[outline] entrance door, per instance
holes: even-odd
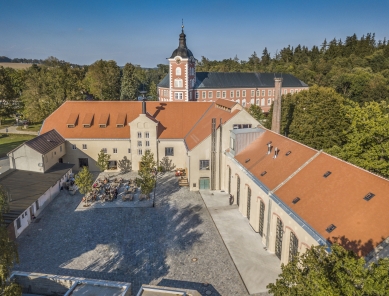
[[[88,158],[79,158],[79,168],[81,168],[85,166],[88,166]]]
[[[276,256],[280,259],[281,259],[282,249],[283,228],[283,224],[281,220],[277,217],[276,237],[275,252]]]
[[[209,189],[210,187],[210,182],[209,178],[200,178],[199,185],[199,189]]]

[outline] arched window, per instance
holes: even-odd
[[[176,69],[176,75],[179,76],[181,75],[181,69],[182,68],[178,67]]]
[[[263,201],[261,199],[260,203],[260,207],[259,224],[259,233],[261,237],[263,237],[264,221],[265,205]]]
[[[251,189],[249,186],[247,189],[247,219],[250,220],[251,204]]]
[[[260,99],[256,99],[256,105],[259,106],[260,104]]]
[[[290,263],[297,254],[298,252],[298,240],[295,234],[291,231],[290,234],[290,238],[289,253],[289,257],[288,259]]]
[[[236,195],[237,199],[237,204],[239,207],[240,197],[240,178],[241,177],[237,176],[237,191]]]
[[[281,259],[282,249],[283,230],[283,223],[277,216],[276,234],[275,252],[276,256],[280,259]]]
[[[261,106],[265,106],[265,98],[262,98],[261,101]]]
[[[245,107],[246,107],[246,99],[243,99],[242,102],[242,106]]]
[[[178,78],[174,80],[174,86],[177,87],[182,87],[183,83],[182,84],[182,79]]]

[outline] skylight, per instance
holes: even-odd
[[[297,198],[293,199],[292,203],[295,204],[300,201],[300,198],[299,197],[295,197]]]
[[[375,195],[374,193],[369,192],[364,198],[364,200],[368,201],[372,199]]]
[[[331,175],[332,172],[331,171],[327,171],[323,176],[325,178],[326,178]]]
[[[291,151],[287,151],[285,155],[288,156],[291,154]]]
[[[245,163],[248,163],[250,160],[250,158],[249,158],[245,160]]]
[[[330,233],[337,228],[336,227],[334,224],[332,224],[330,225],[326,228],[326,230],[329,234]]]
[[[265,171],[261,173],[261,176],[263,176],[267,174],[267,171]]]

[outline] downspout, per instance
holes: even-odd
[[[222,163],[222,118],[220,118],[220,134],[219,151],[219,190],[221,190],[221,179]]]

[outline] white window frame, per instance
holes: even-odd
[[[150,141],[145,141],[145,146],[148,147],[150,146]]]
[[[213,98],[213,93],[214,92],[210,91],[208,93],[208,98],[211,99]]]
[[[234,91],[230,91],[230,98],[234,98]]]
[[[261,106],[265,106],[266,100],[265,102],[265,98],[262,98],[261,101]]]
[[[118,149],[117,148],[113,148],[113,154],[117,154],[118,153]]]
[[[272,105],[271,104],[271,98],[268,98],[267,103],[268,106]]]
[[[104,151],[102,152],[107,153],[107,148],[102,148],[101,151]]]
[[[256,105],[259,106],[260,104],[260,99],[256,99]]]
[[[268,90],[268,96],[271,96],[272,94],[272,90]]]
[[[175,73],[176,71],[176,76],[181,76],[182,75],[181,72],[181,68],[179,67],[177,67]]]
[[[142,138],[142,133],[140,132],[137,133],[138,138]]]
[[[216,93],[216,98],[220,98],[221,97],[221,93],[222,92],[218,91]]]
[[[210,170],[210,160],[199,160],[199,170]]]
[[[255,95],[255,90],[251,90],[251,96],[254,97]]]
[[[183,80],[181,78],[177,78],[175,79],[174,80],[174,87],[179,88],[183,87]]]
[[[76,144],[72,144],[72,150],[76,150],[77,148]]]
[[[181,92],[175,92],[175,99],[178,100],[182,100],[183,98],[183,93]]]
[[[226,98],[226,91],[222,91],[222,98]]]
[[[236,90],[236,98],[240,98],[240,90]]]
[[[138,155],[143,155],[142,149],[138,149],[137,153],[138,151]]]
[[[245,98],[246,96],[246,90],[242,90],[242,97]]]
[[[149,132],[145,132],[145,138],[149,138]]]
[[[195,93],[195,98],[198,99],[199,99],[199,92],[197,90]]]
[[[142,141],[137,141],[137,147],[142,147]]]
[[[83,150],[87,150],[87,144],[82,144],[82,148]]]
[[[206,99],[206,91],[202,91],[202,99]]]
[[[174,147],[165,147],[165,156],[174,156]],[[171,150],[171,154],[170,152]]]

